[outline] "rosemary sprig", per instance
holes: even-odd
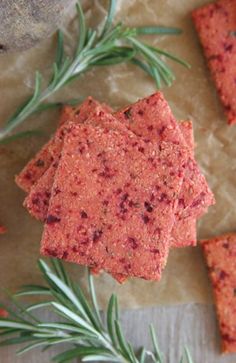
[[[46,284],[45,286],[37,285],[26,285],[11,299],[14,308],[9,308],[2,304],[0,306],[6,309],[9,314],[9,318],[0,318],[0,346],[24,344],[23,348],[18,351],[18,355],[22,354],[37,347],[41,347],[43,351],[57,344],[69,344],[67,350],[53,357],[52,361],[58,363],[69,362],[75,358],[80,358],[85,362],[92,361],[96,362],[101,361],[128,363],[144,363],[148,362],[161,363],[165,362],[163,355],[160,351],[154,327],[150,325],[150,333],[153,346],[153,353],[143,347],[140,354],[136,353],[130,343],[126,340],[120,323],[117,297],[113,294],[109,301],[105,320],[101,316],[98,305],[92,275],[88,273],[89,302],[80,286],[74,283],[59,260],[51,259],[51,266],[39,259],[39,266]],[[49,323],[37,319],[32,313],[41,308],[49,308],[54,313],[55,321]],[[29,305],[21,304],[16,298],[34,295],[41,300]],[[190,352],[186,349],[179,363],[193,363]]]
[[[6,137],[9,133],[23,122],[30,116],[36,112],[44,110],[52,107],[54,105],[45,103],[50,97],[60,89],[79,77],[83,73],[96,66],[108,65],[112,65],[126,62],[130,62],[138,66],[154,79],[158,89],[163,84],[170,86],[175,78],[172,71],[162,58],[166,57],[183,65],[189,68],[189,64],[173,55],[158,48],[152,47],[137,39],[139,35],[147,35],[179,34],[181,30],[174,28],[160,27],[156,26],[133,28],[129,28],[121,23],[112,25],[115,11],[116,0],[110,0],[108,12],[104,23],[94,29],[87,27],[83,11],[79,2],[77,4],[77,8],[79,23],[79,35],[74,53],[72,58],[65,54],[63,34],[60,30],[58,33],[58,37],[56,58],[52,68],[52,75],[45,89],[42,88],[42,75],[37,71],[35,77],[35,87],[33,95],[28,98],[15,112],[6,123],[4,128],[0,129],[0,140]]]

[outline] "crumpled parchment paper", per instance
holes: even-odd
[[[154,24],[181,27],[185,33],[180,36],[147,37],[147,41],[171,51],[188,61],[192,66],[190,71],[176,64],[171,63],[176,75],[176,81],[172,87],[163,89],[177,119],[191,119],[194,125],[196,144],[196,157],[215,194],[217,203],[199,223],[198,234],[200,238],[206,238],[217,234],[235,230],[236,222],[236,210],[235,206],[236,192],[235,174],[236,170],[236,127],[228,127],[220,103],[210,77],[190,16],[191,10],[208,2],[203,0],[161,0],[157,1],[127,0],[118,0],[118,17],[130,25],[150,25]],[[30,217],[22,205],[24,194],[14,183],[14,177],[47,139],[56,126],[58,111],[33,116],[23,127],[28,129],[38,127],[45,131],[45,136],[19,140],[6,146],[0,146],[0,220],[8,229],[8,233],[0,238],[0,286],[14,289],[21,284],[39,282],[40,278],[36,266],[42,229],[42,225]],[[105,274],[95,279],[99,298],[102,304],[112,292],[116,292],[123,307],[138,307],[147,305],[184,303],[189,302],[211,302],[211,292],[203,259],[199,248],[172,249],[162,280],[158,283],[133,279],[121,286]],[[140,70],[131,65],[120,65],[111,67],[94,69],[57,94],[51,100],[64,100],[74,98],[81,98],[91,95],[99,100],[107,102],[115,109],[155,92],[155,83]],[[37,68],[42,71],[46,79],[49,75],[55,49],[55,37],[44,42],[39,46],[24,53],[0,56],[0,123],[2,124],[32,90],[34,79],[34,72]],[[97,1],[88,2],[83,2],[87,10],[87,16],[93,23],[104,15],[104,4]],[[73,45],[77,28],[72,20],[75,14],[71,14],[71,18],[65,21],[67,42]],[[75,266],[71,266],[76,278],[85,284],[85,269]]]

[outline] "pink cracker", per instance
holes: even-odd
[[[179,126],[174,117],[162,93],[158,92],[133,104],[116,113],[115,117],[127,125],[129,129],[146,140],[150,140],[155,143],[163,140],[169,142],[187,147],[187,145],[180,130]],[[179,198],[178,208],[176,212],[176,218],[180,219],[189,217],[191,216],[195,218],[199,217],[207,211],[208,207],[214,203],[214,197],[207,183],[205,178],[199,169],[196,162],[193,158],[190,151],[185,171],[185,176],[182,189]]]
[[[156,159],[156,146],[149,143],[144,142],[128,131],[122,133],[112,130],[72,124],[71,131],[66,135],[62,155],[56,173],[42,244],[41,253],[83,264],[87,264],[104,269],[109,272],[141,277],[149,279],[159,279],[161,271],[165,264],[169,248],[169,237],[171,228],[174,222],[174,212],[176,195],[181,185],[183,164],[186,156],[179,146],[161,142],[159,155]],[[99,116],[98,125],[108,117],[107,126],[112,115],[103,114]],[[166,166],[158,168],[159,163]],[[163,184],[163,179],[167,181],[167,185]],[[160,175],[153,171],[159,170]],[[141,258],[144,265],[140,264]]]
[[[235,0],[220,0],[197,9],[193,11],[192,15],[194,23],[200,39],[209,68],[227,117],[229,124],[236,124],[236,83],[235,81],[236,75],[236,9]]]

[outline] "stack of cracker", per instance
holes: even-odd
[[[116,112],[89,97],[77,108],[65,107],[62,113],[58,129],[50,140],[26,166],[16,178],[17,184],[28,193],[24,204],[32,216],[44,222],[44,230],[41,245],[41,254],[89,266],[95,273],[104,270],[121,282],[128,277],[137,277],[149,280],[159,280],[166,263],[170,247],[192,246],[196,244],[196,220],[203,215],[214,201],[213,195],[194,158],[194,145],[192,123],[187,121],[177,122],[162,94],[158,92]]]

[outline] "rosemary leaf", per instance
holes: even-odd
[[[192,359],[189,351],[188,348],[185,348],[185,350],[184,354],[186,358],[186,363],[193,363],[193,360]]]
[[[162,355],[159,348],[156,335],[153,325],[151,323],[150,328],[151,337],[154,349],[154,352],[156,360],[157,363],[163,363],[162,356]]]
[[[86,26],[85,19],[83,11],[79,2],[76,5],[78,14],[79,22],[79,37],[78,46],[76,50],[76,56],[78,56],[80,54],[84,47],[86,40],[87,35],[87,31]]]
[[[104,25],[102,32],[100,37],[102,38],[109,30],[111,28],[115,13],[116,7],[116,0],[112,0],[109,2],[109,6],[107,14]]]
[[[27,306],[28,307],[24,310],[27,312],[29,312],[34,311],[34,310],[43,308],[51,306],[51,301],[46,302],[38,303]]]
[[[108,304],[107,315],[107,326],[108,332],[111,338],[112,342],[115,347],[117,347],[117,338],[115,333],[114,320],[115,322],[114,315],[115,301],[115,297],[113,293],[110,299]]]
[[[145,363],[146,356],[146,352],[145,348],[143,348],[141,349],[140,358],[140,363]]]
[[[165,56],[186,67],[187,68],[191,68],[190,64],[179,58],[175,56],[168,52],[162,50],[156,47],[150,46],[151,45],[146,45],[149,49],[157,53]]]
[[[142,27],[136,28],[137,35],[174,35],[181,34],[182,32],[182,30],[178,28],[163,27],[151,26],[149,27]]]
[[[23,348],[17,351],[17,355],[19,356],[31,350],[39,347],[45,344],[46,342],[46,340],[45,340],[41,339],[43,340],[38,340],[37,342],[30,344]]]

